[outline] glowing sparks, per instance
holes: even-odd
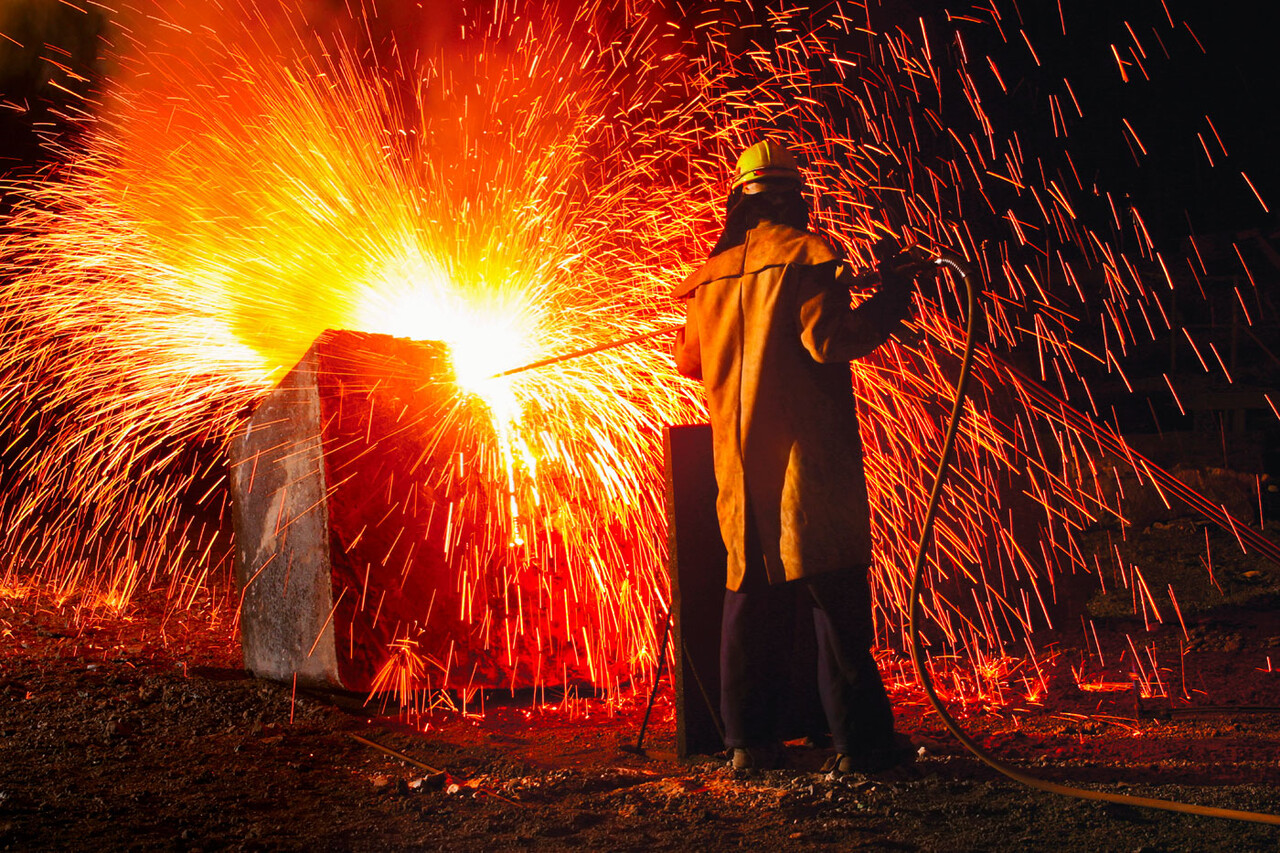
[[[3,250],[12,281],[2,295],[4,396],[6,476],[0,511],[7,565],[0,588],[96,589],[114,610],[143,585],[168,582],[175,598],[204,580],[226,554],[224,448],[244,416],[326,328],[351,329],[446,343],[462,404],[449,424],[479,449],[430,476],[453,479],[446,519],[471,519],[486,535],[451,558],[471,640],[538,684],[584,677],[613,692],[653,669],[666,591],[661,426],[704,419],[699,387],[676,377],[660,344],[629,346],[498,379],[495,373],[679,321],[669,290],[704,256],[716,232],[727,164],[744,144],[766,134],[795,146],[818,199],[815,216],[858,266],[869,265],[871,244],[888,232],[965,257],[986,279],[987,338],[938,529],[925,605],[942,647],[935,661],[967,660],[952,673],[957,696],[994,696],[1017,678],[1033,700],[1047,689],[1034,654],[1020,663],[1000,650],[1052,620],[1055,573],[1097,573],[1077,542],[1079,530],[1122,514],[1094,459],[1117,458],[1266,554],[1278,549],[1137,456],[1101,421],[1080,361],[1118,371],[1130,348],[1172,324],[1143,283],[1144,267],[1158,264],[1164,291],[1176,284],[1139,215],[1106,196],[1114,228],[1138,247],[1132,259],[1091,228],[1075,163],[1025,151],[1020,133],[987,111],[1013,84],[1009,69],[968,51],[965,28],[1001,25],[954,15],[954,31],[850,28],[843,16],[817,22],[800,10],[772,13],[773,42],[737,51],[730,19],[664,23],[657,5],[612,15],[596,6],[535,16],[520,2],[466,6],[446,40],[382,51],[300,40],[300,28],[226,19],[121,38],[142,47],[54,181],[26,183]],[[900,641],[912,537],[923,505],[962,329],[953,281],[924,283],[911,335],[854,366],[875,522],[878,633],[889,646]],[[439,683],[471,695],[474,674],[424,660],[406,635],[379,676],[382,691],[421,708],[421,680],[437,665]],[[1055,94],[1047,121],[1058,140],[1084,112],[1066,79],[1067,111]],[[1133,36],[1134,47],[1109,47],[1122,78],[1155,63]],[[1144,692],[1163,691],[1154,662],[1133,650]],[[1039,383],[1010,366],[1031,352],[1039,364]],[[1077,337],[1089,324],[1102,330],[1097,353]],[[1137,609],[1160,616],[1143,580]],[[528,614],[535,600],[555,617],[539,624]],[[1142,144],[1127,118],[1118,144]]]

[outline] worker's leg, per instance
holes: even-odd
[[[721,641],[721,711],[725,728],[726,746],[739,749],[770,747],[776,744],[784,694],[787,685],[795,617],[795,584],[770,585],[767,581],[754,525],[749,523],[746,537],[747,553],[745,578],[738,591],[726,590],[723,607]]]
[[[721,710],[725,727],[726,747],[749,749],[776,744],[785,688],[789,684],[788,670],[795,610],[794,586],[790,584],[774,586],[762,584],[750,588],[745,585],[738,591],[726,590],[723,611],[721,646]]]
[[[871,650],[874,641],[869,586],[865,569],[820,574],[806,581],[815,602],[814,618],[818,647],[818,680],[821,697],[837,754],[860,755],[889,749],[893,746],[894,728],[892,710]]]

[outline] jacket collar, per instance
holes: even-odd
[[[745,242],[714,256],[684,280],[673,292],[674,297],[680,299],[689,297],[699,287],[709,282],[758,272],[764,268],[792,262],[821,263],[837,257],[824,240],[814,239],[812,234],[783,224],[763,221],[747,232]]]

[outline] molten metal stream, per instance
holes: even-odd
[[[942,704],[925,663],[919,630],[920,596],[924,572],[925,550],[931,534],[944,480],[948,471],[965,400],[974,352],[977,308],[974,284],[961,264],[940,256],[935,263],[953,270],[965,283],[967,292],[967,316],[965,350],[957,383],[955,400],[914,559],[909,600],[909,629],[911,656],[920,683],[933,709],[938,713],[948,730],[972,753],[985,764],[1015,781],[1036,789],[1071,797],[1280,826],[1280,815],[1211,807],[1174,801],[1095,791],[1056,783],[1027,774],[1000,761],[982,749],[959,725]]]

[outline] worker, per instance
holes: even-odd
[[[879,771],[906,760],[909,753],[895,736],[892,709],[870,648],[874,641],[868,578],[872,550],[869,508],[849,362],[871,353],[901,328],[912,303],[912,275],[902,273],[904,256],[878,243],[881,288],[851,309],[852,268],[838,247],[810,231],[805,182],[793,152],[777,142],[761,141],[741,154],[728,200],[724,229],[707,262],[675,289],[687,312],[673,352],[680,373],[703,380],[713,435],[719,527],[728,553],[721,642],[721,713],[735,769],[781,767],[786,755],[777,732],[785,703],[798,594],[812,605],[818,645],[818,686],[835,753],[824,769],[838,773]]]

